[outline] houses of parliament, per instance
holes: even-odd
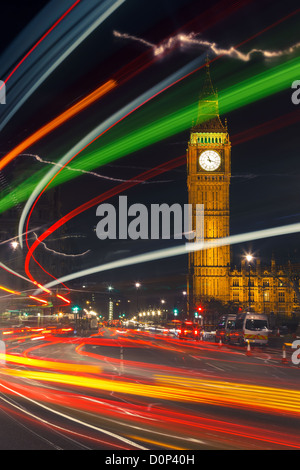
[[[268,264],[263,266],[260,259],[256,257],[250,260],[242,259],[239,267],[232,267],[232,255],[230,246],[220,246],[215,248],[197,251],[192,251],[189,255],[189,269],[187,287],[188,312],[192,316],[197,305],[213,299],[220,301],[225,305],[232,304],[244,309],[250,307],[258,313],[268,313],[290,315],[300,308],[297,301],[297,290],[299,294],[299,280],[291,275],[293,270],[291,265],[279,266],[273,257]],[[203,237],[204,241],[212,241],[218,238],[228,237],[230,233],[230,191],[231,169],[231,144],[226,121],[222,120],[219,115],[218,96],[211,79],[209,63],[207,60],[205,67],[205,74],[202,91],[200,95],[197,120],[191,128],[187,151],[187,184],[189,204],[194,208],[198,204],[202,204],[204,208],[204,218]],[[197,214],[193,211],[193,228],[195,231]]]

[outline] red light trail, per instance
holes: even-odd
[[[56,174],[51,180],[45,187],[36,200],[33,205],[27,219],[26,230],[26,241],[29,251],[26,257],[25,264],[25,270],[28,276],[32,279],[29,269],[29,261],[31,257],[41,268],[45,272],[44,268],[39,264],[33,255],[33,253],[38,245],[42,241],[50,235],[54,231],[58,228],[69,220],[70,214],[76,214],[71,217],[77,216],[76,209],[69,214],[58,221],[57,225],[55,224],[46,231],[42,236],[38,238],[30,248],[29,247],[27,236],[29,225],[30,219],[35,206],[41,196],[47,188],[55,178],[63,169],[66,166],[80,153],[99,138],[103,133],[94,139],[69,160]],[[256,33],[235,46],[235,48],[239,47],[250,41],[256,37],[279,24],[294,15],[298,13],[300,9],[297,9],[284,17],[278,20],[271,25]],[[188,76],[194,73],[203,67],[203,65],[186,75],[167,87],[168,88],[172,86],[176,83],[183,80]],[[223,56],[221,54],[210,61],[212,62]],[[129,115],[126,115],[113,125],[112,127],[119,123],[119,122]],[[154,95],[145,102],[147,102],[152,99],[157,95]],[[50,276],[55,279],[50,273],[46,273]],[[133,113],[137,108],[129,113],[129,114]],[[162,90],[157,94],[161,93],[166,90]],[[137,107],[141,107],[144,103]],[[110,129],[108,129],[104,132],[106,132]]]
[[[117,84],[122,85],[127,81],[131,79],[153,64],[156,59],[152,56],[146,53],[133,60],[130,64],[125,65],[120,71],[116,73],[116,78],[108,81],[89,94],[84,98],[51,121],[27,138],[13,149],[0,160],[0,171],[6,166],[23,151],[37,142],[86,108],[92,104],[105,94],[112,90]],[[210,17],[210,21],[205,21],[205,27],[202,26],[202,32],[210,26],[216,23],[221,19],[231,14],[249,2],[251,0],[245,0],[233,5],[227,0],[221,0],[217,6],[217,11],[222,11],[222,18],[219,18],[219,15],[211,14],[212,10],[215,11],[215,7],[209,9],[197,18],[193,20],[184,27],[186,27]],[[81,0],[77,0],[73,6],[64,14],[28,53],[15,68],[7,79],[14,73],[21,64],[39,44],[76,5]]]
[[[29,249],[25,262],[25,270],[28,276],[31,276],[29,268],[30,258],[33,257],[33,253],[41,242],[66,223],[78,215],[94,206],[138,184],[154,177],[167,171],[169,171],[185,164],[186,160],[185,155],[176,158],[157,167],[147,171],[133,178],[127,182],[122,183],[116,187],[96,197],[73,210],[60,219],[54,224],[37,239]],[[232,142],[236,145],[246,142],[247,140],[254,139],[262,135],[273,132],[281,128],[298,122],[300,118],[298,111],[293,112],[257,126],[241,133],[232,136]],[[28,227],[29,219],[34,208],[33,206],[27,222],[27,231]],[[35,260],[40,267],[46,272],[39,263]],[[51,274],[50,276],[55,279]]]
[[[46,32],[35,44],[25,55],[17,64],[9,74],[4,81],[5,85],[11,77],[21,65],[30,55],[41,43],[55,28],[76,6],[81,0],[76,0],[72,6],[51,26]],[[0,91],[3,85],[4,87],[3,83],[0,87]]]

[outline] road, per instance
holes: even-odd
[[[7,343],[6,362],[0,369],[0,449],[75,450],[97,449],[109,451],[164,450],[182,451],[189,450],[215,450],[300,449],[300,436],[295,431],[300,425],[299,367],[292,364],[288,351],[288,364],[282,363],[282,353],[280,349],[252,347],[250,352],[244,348],[217,344],[209,341],[181,341],[172,335],[148,331],[105,328],[89,338],[48,336],[28,338]]]

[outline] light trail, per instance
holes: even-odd
[[[43,242],[42,243],[42,244],[45,249],[46,250],[56,255],[66,257],[75,258],[79,257],[84,256],[90,252],[92,250],[87,250],[84,252],[76,254],[71,254],[55,251],[57,250],[51,249]],[[37,234],[34,232],[33,232],[35,236],[36,240],[38,238]]]
[[[241,43],[240,45],[245,43],[267,30],[275,26],[281,22],[286,20],[287,19],[291,16],[297,13],[298,9],[297,11],[293,12],[286,16],[287,17],[282,18],[262,31],[249,38]],[[125,78],[124,75],[124,71],[122,77],[122,73],[118,74],[121,76],[117,79],[123,81],[129,78],[128,75],[128,71],[127,74],[127,78],[125,72]],[[138,63],[138,66],[135,62],[137,61],[134,61],[135,66],[133,67],[134,69],[140,67],[140,68],[141,69],[148,65],[143,63],[141,67]],[[228,13],[232,13],[232,6],[230,6],[230,12]],[[218,15],[214,15],[214,19],[218,17]],[[24,193],[22,199],[27,196]],[[30,188],[27,190],[31,192]],[[244,3],[248,3],[247,0],[246,2],[242,2]],[[82,171],[86,171],[84,170],[79,170]],[[76,171],[76,169],[73,170]]]
[[[241,234],[218,239],[213,241],[198,243],[197,242],[179,246],[174,248],[167,248],[129,257],[124,259],[114,261],[66,275],[54,281],[48,282],[45,286],[49,288],[58,284],[63,283],[82,277],[97,273],[129,266],[168,258],[177,256],[186,255],[190,252],[204,250],[217,247],[238,244],[263,239],[292,234],[300,232],[300,223],[296,223],[279,227],[273,228]],[[29,263],[30,252],[28,255],[27,264]],[[28,267],[26,264],[26,268],[28,271]]]
[[[39,67],[33,66],[30,68],[25,80],[24,76],[17,92],[15,92],[17,97],[15,101],[10,107],[6,106],[5,112],[6,114],[1,120],[0,131],[3,129],[14,115],[29,98],[44,82],[80,45],[86,39],[108,18],[126,1],[124,0],[103,0],[100,4],[94,5],[89,12],[89,6],[84,2],[82,2],[83,10],[79,13],[82,15],[79,22],[78,18],[74,18],[74,26],[68,29],[68,34],[64,33],[60,39],[56,38],[50,48],[42,54],[37,63]],[[85,15],[82,14],[85,10]]]
[[[51,370],[77,373],[86,374],[94,374],[98,375],[101,373],[101,369],[99,366],[95,366],[87,364],[82,365],[77,363],[63,362],[52,360],[46,360],[20,356],[8,354],[4,354],[0,353],[0,360],[4,361],[8,364],[15,364],[33,368],[47,369]],[[43,327],[39,330],[43,331]]]
[[[28,222],[27,224],[27,229],[28,227]],[[244,40],[244,42],[245,42],[245,41]],[[22,215],[23,215],[23,214],[22,213]],[[29,220],[28,221],[29,223]]]
[[[300,11],[300,9],[294,11],[282,18],[281,18],[271,25],[265,28],[261,31],[255,34],[249,38],[243,41],[235,47],[239,47],[260,35],[261,34],[272,28],[276,26],[282,22],[285,21],[292,16],[296,14]],[[148,64],[142,64],[142,66],[138,65],[134,60],[133,69],[141,71]],[[231,13],[237,8],[243,4],[247,4],[248,0],[243,1],[245,2],[240,2],[238,7],[238,5],[237,4],[234,8],[232,5],[229,5],[230,8],[229,13]],[[124,82],[124,80],[129,79],[128,72],[127,73],[127,78],[125,73],[126,78],[122,77],[121,73],[117,80],[118,82],[120,81]],[[115,116],[116,120],[115,125],[119,122],[120,118],[119,116]],[[207,26],[212,24],[211,23],[211,18],[208,18],[210,19],[206,21]],[[60,161],[59,164],[62,165],[66,165],[68,164],[64,161]],[[227,7],[229,6],[226,6],[227,2],[225,2],[225,7],[224,12],[227,12]],[[220,17],[219,16],[214,14],[213,16],[216,20]],[[89,143],[91,143],[95,140],[95,136],[91,136],[92,142]],[[190,73],[192,73],[196,72],[200,67],[195,69],[195,70]],[[177,83],[177,79],[173,84],[173,85]],[[109,128],[114,124],[109,124]],[[83,144],[85,146],[86,144],[86,140]],[[185,76],[180,79],[186,78],[186,76]],[[75,152],[79,151],[76,148]],[[145,102],[149,101],[148,98]],[[20,231],[19,233],[19,239],[20,237]],[[23,220],[23,224],[25,223]],[[124,70],[123,73],[124,75]]]
[[[48,302],[42,299],[40,299],[34,296],[29,296],[30,299],[36,300],[36,301],[44,304],[48,304]]]
[[[110,192],[94,199],[73,211],[70,215],[71,218],[81,213],[81,212],[118,193],[133,186],[133,183],[145,182],[146,178],[150,178],[160,173],[184,164],[185,162],[185,156],[173,160],[167,164],[148,172],[128,181],[129,185],[123,186],[114,190],[114,193]],[[263,135],[267,132],[273,132],[282,127],[293,124],[299,120],[299,113],[295,111],[279,118],[277,118],[268,122],[236,135],[232,136],[232,142],[237,145],[254,137]],[[68,216],[64,216],[64,223],[69,220]],[[55,231],[56,229],[61,225],[56,225]]]
[[[42,36],[17,64],[8,75],[5,79],[4,82],[6,85],[8,81],[17,70],[23,63],[32,53],[44,40],[58,25],[79,3],[82,0],[76,0],[70,7],[70,8],[66,11],[61,16]],[[0,91],[3,85],[0,84]]]
[[[111,128],[123,120],[146,103],[161,93],[167,88],[171,86],[191,71],[198,65],[204,61],[204,56],[201,56],[166,79],[161,82],[150,90],[144,93],[120,110],[115,113],[109,118],[99,125],[77,144],[59,160],[58,165],[62,167],[58,173],[56,167],[49,171],[39,182],[31,193],[26,203],[20,218],[19,225],[18,234],[21,247],[23,248],[23,241],[22,237],[23,229],[27,216],[31,209],[37,202],[41,195],[63,169],[67,165],[84,150]],[[27,228],[29,221],[27,219]]]
[[[141,43],[152,49],[155,56],[159,56],[177,47],[188,44],[198,45],[206,48],[211,51],[216,55],[228,56],[234,58],[244,61],[249,61],[254,54],[259,53],[266,58],[275,58],[292,54],[300,47],[300,42],[294,44],[286,49],[273,51],[255,48],[251,49],[248,53],[242,53],[233,46],[228,49],[222,48],[214,42],[200,39],[198,37],[200,33],[196,33],[192,32],[188,34],[180,33],[171,37],[164,41],[160,45],[156,45],[138,37],[125,33],[121,33],[117,31],[113,31],[114,35],[119,38],[128,39]]]
[[[189,128],[198,111],[198,102],[190,105],[177,112],[162,118],[139,129],[120,139],[78,159],[76,165],[85,170],[89,170],[97,166],[103,165],[160,141],[185,130]],[[290,86],[291,80],[300,73],[300,59],[296,58],[285,63],[261,73],[227,89],[219,95],[220,108],[224,114],[276,93]],[[137,107],[133,105],[127,114],[122,110],[123,116],[113,116],[108,124],[101,125],[80,142],[59,161],[60,165],[67,164],[114,125],[155,96],[147,92],[147,97],[143,96]],[[27,201],[22,213],[19,224],[19,241],[21,246],[23,245],[21,234],[24,230],[25,220],[34,202],[50,184],[54,186],[70,180],[75,176],[69,172],[62,174],[53,169],[38,183]],[[147,101],[142,101],[144,97]]]
[[[108,198],[134,186],[138,183],[135,177],[134,179],[122,184],[91,200],[72,211],[57,222],[44,233],[42,237],[46,238],[52,233],[69,220],[83,212],[89,208],[103,201]],[[155,177],[161,173],[176,167],[183,162],[183,158],[180,157],[175,159],[170,162],[165,163],[161,165],[156,168],[149,170],[138,176],[138,181],[145,180]],[[34,281],[34,278],[30,275],[29,265],[30,259],[35,249],[42,241],[40,236],[29,249],[25,262],[25,270],[28,276]],[[39,263],[37,264],[43,269]]]
[[[35,132],[18,145],[0,160],[0,171],[4,169],[10,162],[25,150],[36,143],[44,137],[88,107],[117,86],[117,84],[114,80],[110,80],[100,86],[94,91],[86,97],[76,103],[71,107]]]
[[[300,71],[300,59],[296,58],[284,64],[278,66],[264,72],[253,78],[246,80],[240,84],[231,87],[222,94],[222,105],[224,112],[232,110],[250,103],[256,100],[270,95],[283,89],[295,74]],[[197,106],[191,105],[182,110],[145,127],[141,130],[133,132],[119,142],[110,145],[107,151],[109,155],[104,156],[105,150],[101,149],[102,164],[120,156],[120,151],[124,156],[124,153],[135,150],[180,131],[190,123],[198,107],[198,102]],[[39,243],[49,236],[55,229],[55,224],[37,239],[28,251],[25,262],[25,272],[30,278],[29,261]],[[35,206],[39,198],[51,182],[50,180],[44,188],[44,181],[42,181],[39,188],[37,187],[32,196],[33,204],[27,222],[26,232],[28,230],[30,217]],[[27,216],[27,212],[32,202],[28,200],[21,217],[19,225],[19,233],[23,233],[23,222]],[[99,166],[99,151],[92,153],[92,158],[96,157]],[[63,218],[63,223],[67,222],[67,218]],[[85,156],[85,161],[89,159]],[[19,238],[21,244],[22,240]]]
[[[231,137],[232,145],[238,145],[248,141],[254,138],[260,137],[260,136],[275,132],[282,128],[296,124],[300,120],[300,116],[299,109],[291,112],[263,123],[241,132]]]
[[[4,377],[19,377],[44,382],[68,385],[109,392],[120,393],[127,395],[135,395],[141,397],[149,397],[153,399],[168,400],[177,402],[200,403],[207,403],[220,406],[238,407],[244,409],[254,409],[261,412],[271,412],[276,414],[284,412],[292,416],[299,416],[300,410],[300,392],[296,390],[245,384],[225,381],[195,379],[186,377],[182,386],[182,377],[163,375],[155,375],[155,382],[150,384],[144,383],[130,382],[126,380],[112,380],[104,378],[56,373],[31,370],[1,369],[0,375]]]
[[[0,286],[0,290],[7,292],[10,294],[19,295],[17,296],[22,296],[22,293],[18,291],[13,290],[3,286]],[[44,304],[48,304],[48,302],[42,299],[38,298],[34,296],[29,295],[27,298],[30,299],[32,299],[36,301]],[[44,291],[49,293],[50,291],[40,284],[36,283],[36,286],[40,289]],[[66,300],[65,298],[64,300]]]
[[[94,176],[97,178],[110,181],[117,182],[125,182],[129,181],[129,179],[125,179],[113,177],[111,177],[104,175],[91,171],[86,171],[79,168],[73,168],[69,166],[60,164],[55,162],[42,159],[40,156],[32,154],[22,154],[24,155],[31,156],[35,158],[38,162],[50,165],[55,166],[58,168],[62,168],[66,170],[77,172],[83,174]],[[164,183],[167,181],[157,181],[155,183]],[[138,182],[143,182],[141,181],[135,180]]]
[[[0,162],[0,170],[4,168],[9,163],[17,156],[27,148],[32,145],[59,126],[97,100],[102,96],[101,87],[91,93],[78,103],[44,126],[29,137],[7,154]],[[116,74],[116,78],[106,82],[115,84],[112,88],[116,86],[116,82],[122,84],[148,67],[152,64],[153,60],[148,60],[144,56],[140,56],[122,69]],[[238,9],[249,2],[249,0],[245,0],[238,5],[234,6],[230,6],[229,14]],[[70,170],[77,171],[84,171],[80,170],[70,168]],[[221,0],[219,5],[223,5],[224,2]],[[225,1],[225,5],[228,9],[227,0]],[[207,23],[205,27],[209,27]],[[133,68],[135,72],[131,72]],[[118,35],[115,31],[114,34]],[[94,175],[98,176],[95,172]],[[53,162],[47,162],[54,164]]]
[[[6,292],[17,295],[21,295],[21,293],[20,292],[9,289],[3,286],[0,286],[0,289]]]
[[[196,412],[192,414],[179,412],[166,407],[158,406],[152,407],[150,412],[147,403],[137,405],[129,403],[120,405],[108,398],[99,399],[60,390],[51,389],[44,386],[43,402],[49,403],[83,411],[98,416],[99,414],[108,421],[119,419],[119,425],[126,425],[130,428],[134,428],[135,432],[141,431],[155,435],[156,439],[170,437],[184,441],[190,446],[192,442],[196,445],[205,444],[203,432],[207,431],[220,434],[222,440],[225,438],[234,439],[235,444],[237,439],[246,439],[247,444],[253,441],[270,444],[295,448],[299,448],[299,441],[293,432],[282,435],[282,432],[238,423],[233,421],[220,420],[203,416]],[[39,404],[41,400],[41,390],[27,384],[26,385],[14,384],[14,388],[6,386],[5,390],[6,394],[14,395],[19,392],[19,396],[33,400]],[[140,440],[147,439],[138,434],[134,438]],[[168,442],[163,446],[169,449]],[[145,427],[147,422],[153,425]]]
[[[32,403],[52,413],[64,418],[77,424],[83,425],[83,426],[93,430],[107,435],[124,443],[140,450],[147,450],[146,448],[124,437],[109,431],[90,424],[78,419],[72,417],[68,414],[60,412],[49,407],[43,404],[39,401],[34,400],[7,386],[0,382],[0,386],[7,392],[8,391],[19,397],[23,398]],[[29,412],[22,407],[18,407],[22,413],[25,413],[32,417],[38,421],[52,425],[44,419],[42,419],[35,414]],[[1,399],[3,400],[3,396]]]

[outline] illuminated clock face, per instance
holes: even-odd
[[[221,163],[221,158],[219,154],[215,151],[211,150],[207,150],[202,153],[201,154],[199,158],[199,163],[201,168],[207,171],[214,171],[218,169]]]

